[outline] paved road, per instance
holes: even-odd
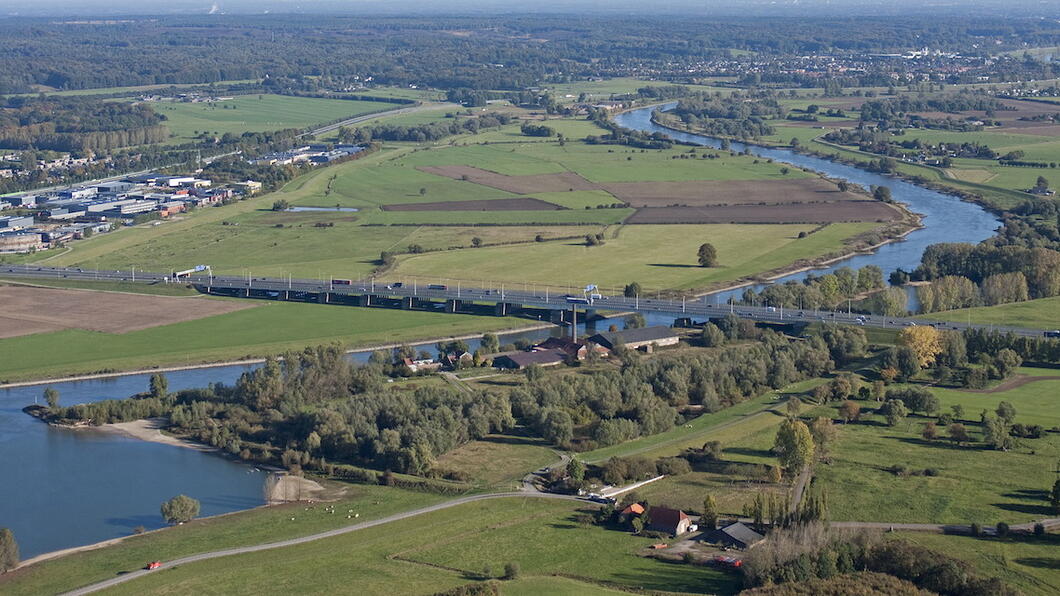
[[[297,538],[250,546],[233,548],[196,554],[164,562],[159,569],[166,569],[189,563],[229,556],[298,545],[345,534],[440,510],[478,501],[502,498],[543,498],[569,500],[584,500],[574,496],[545,493],[509,492],[468,496],[430,506],[395,514],[382,518]],[[64,596],[74,596],[93,593],[153,573],[145,569],[139,569],[115,577],[111,579],[89,585],[67,593]]]
[[[918,325],[929,325],[940,329],[961,331],[973,328],[995,330],[1028,337],[1047,337],[1054,333],[1060,336],[1060,332],[1016,327],[921,320],[907,317],[896,317],[804,309],[791,309],[757,306],[738,306],[709,303],[710,296],[694,299],[646,299],[617,296],[603,296],[589,304],[583,298],[552,294],[547,290],[511,290],[439,285],[397,284],[391,286],[375,284],[373,280],[355,280],[344,283],[314,279],[293,279],[216,276],[204,274],[179,279],[181,283],[192,283],[217,289],[250,290],[279,298],[283,292],[315,294],[325,292],[332,295],[349,296],[367,295],[391,298],[416,298],[516,305],[556,310],[576,307],[582,310],[653,313],[704,320],[708,318],[719,318],[731,313],[741,318],[773,323],[803,323],[826,322],[889,329],[897,329]],[[46,278],[163,283],[172,278],[172,273],[136,271],[102,271],[22,265],[2,265],[0,275]]]

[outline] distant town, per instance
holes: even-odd
[[[218,206],[253,195],[262,189],[262,183],[254,180],[217,184],[208,179],[195,177],[203,171],[199,170],[185,175],[164,175],[157,173],[132,174],[111,181],[72,186],[47,192],[29,192],[0,198],[0,253],[28,253],[61,246],[68,242],[111,231],[118,226],[128,226],[166,219],[197,208]],[[266,154],[246,160],[253,165],[287,165],[301,163],[324,165],[359,153],[365,148],[357,145],[308,144],[280,152]]]

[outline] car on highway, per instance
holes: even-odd
[[[1060,330],[1051,330],[1049,331],[1045,331],[1044,334],[1045,337],[1058,338],[1060,338]]]

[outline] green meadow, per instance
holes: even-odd
[[[940,427],[941,438],[931,442],[920,437],[924,422],[936,419],[912,415],[893,427],[885,426],[880,416],[870,416],[862,423],[843,425],[836,445],[830,450],[832,463],[816,466],[817,481],[827,490],[830,518],[840,520],[940,523],[979,523],[986,526],[1002,521],[1013,524],[1051,516],[1045,494],[1055,478],[1055,464],[1060,458],[1060,437],[1048,431],[1039,439],[1020,439],[1020,445],[1009,451],[994,450],[981,443],[980,411],[993,411],[1001,400],[1009,401],[1017,410],[1016,423],[1039,424],[1048,429],[1060,424],[1055,398],[1060,392],[1060,380],[1039,380],[1003,392],[985,393],[935,389],[945,413],[955,404],[964,408],[963,422],[976,442],[962,447],[945,440],[946,430]],[[887,468],[900,464],[915,472],[930,468],[938,471],[936,476],[918,475],[900,476]],[[1021,369],[1021,374],[1043,373],[1034,369]],[[863,412],[873,404],[862,403]]]
[[[289,302],[253,302],[255,307],[225,314],[118,334],[79,330],[67,330],[0,339],[0,378],[7,381],[163,366],[184,366],[270,355],[320,344],[339,343],[347,347],[408,342],[523,326],[526,322],[519,319],[323,305]]]
[[[485,576],[499,575],[508,562],[518,562],[523,576],[522,589],[535,578],[559,574],[580,581],[655,591],[730,594],[739,590],[737,577],[709,567],[679,566],[636,555],[653,541],[616,530],[578,524],[573,518],[584,505],[550,500],[511,498],[467,504],[323,540],[292,547],[189,564],[138,579],[112,589],[112,594],[151,594],[216,592],[230,594],[256,594],[274,590],[280,576],[287,591],[331,593],[348,589],[352,584],[365,593],[429,594]],[[555,580],[546,580],[539,589],[547,589]]]
[[[173,142],[183,142],[203,132],[220,135],[226,133],[239,134],[252,131],[271,131],[289,128],[302,128],[339,119],[398,108],[401,105],[381,102],[296,97],[266,94],[236,95],[234,99],[207,103],[159,102],[150,104],[155,111],[166,117],[165,124],[173,136]]]

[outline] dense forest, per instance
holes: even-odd
[[[649,72],[687,72],[706,59],[730,56],[730,49],[797,56],[816,53],[890,51],[926,47],[981,53],[981,48],[1013,49],[1018,41],[1035,47],[1059,44],[1052,24],[1035,20],[951,19],[926,23],[913,18],[755,19],[710,19],[703,17],[659,17],[635,19],[596,16],[412,17],[358,17],[203,15],[129,20],[105,24],[61,23],[43,19],[8,19],[0,24],[0,53],[9,58],[0,63],[0,94],[30,92],[32,85],[77,89],[135,85],[198,83],[280,77],[320,76],[359,82],[371,77],[376,83],[425,85],[445,89],[459,88],[517,90],[549,80],[560,81],[567,77],[626,75]]]
[[[324,461],[420,475],[433,474],[435,458],[466,442],[522,423],[556,446],[583,450],[666,431],[685,421],[685,406],[696,405],[695,410],[715,411],[795,381],[820,375],[865,348],[864,333],[859,329],[798,342],[733,318],[708,327],[703,341],[717,349],[643,359],[628,350],[619,350],[620,367],[602,367],[588,374],[548,374],[531,366],[525,384],[508,392],[480,391],[465,392],[454,388],[423,387],[406,390],[387,387],[387,375],[410,373],[399,362],[412,351],[403,348],[377,355],[366,366],[351,364],[338,347],[319,347],[269,360],[263,367],[244,374],[234,386],[217,385],[168,394],[163,380],[154,381],[150,392],[127,400],[111,400],[50,410],[51,419],[90,421],[97,424],[168,415],[175,432],[224,449],[247,460],[282,462],[285,466],[321,466]],[[753,340],[727,346],[729,340]]]
[[[13,149],[33,148],[84,154],[91,152],[105,152],[122,147],[163,142],[168,136],[168,131],[163,124],[164,116],[158,115],[148,105],[90,100],[64,99],[10,98],[0,111],[0,148]]]

